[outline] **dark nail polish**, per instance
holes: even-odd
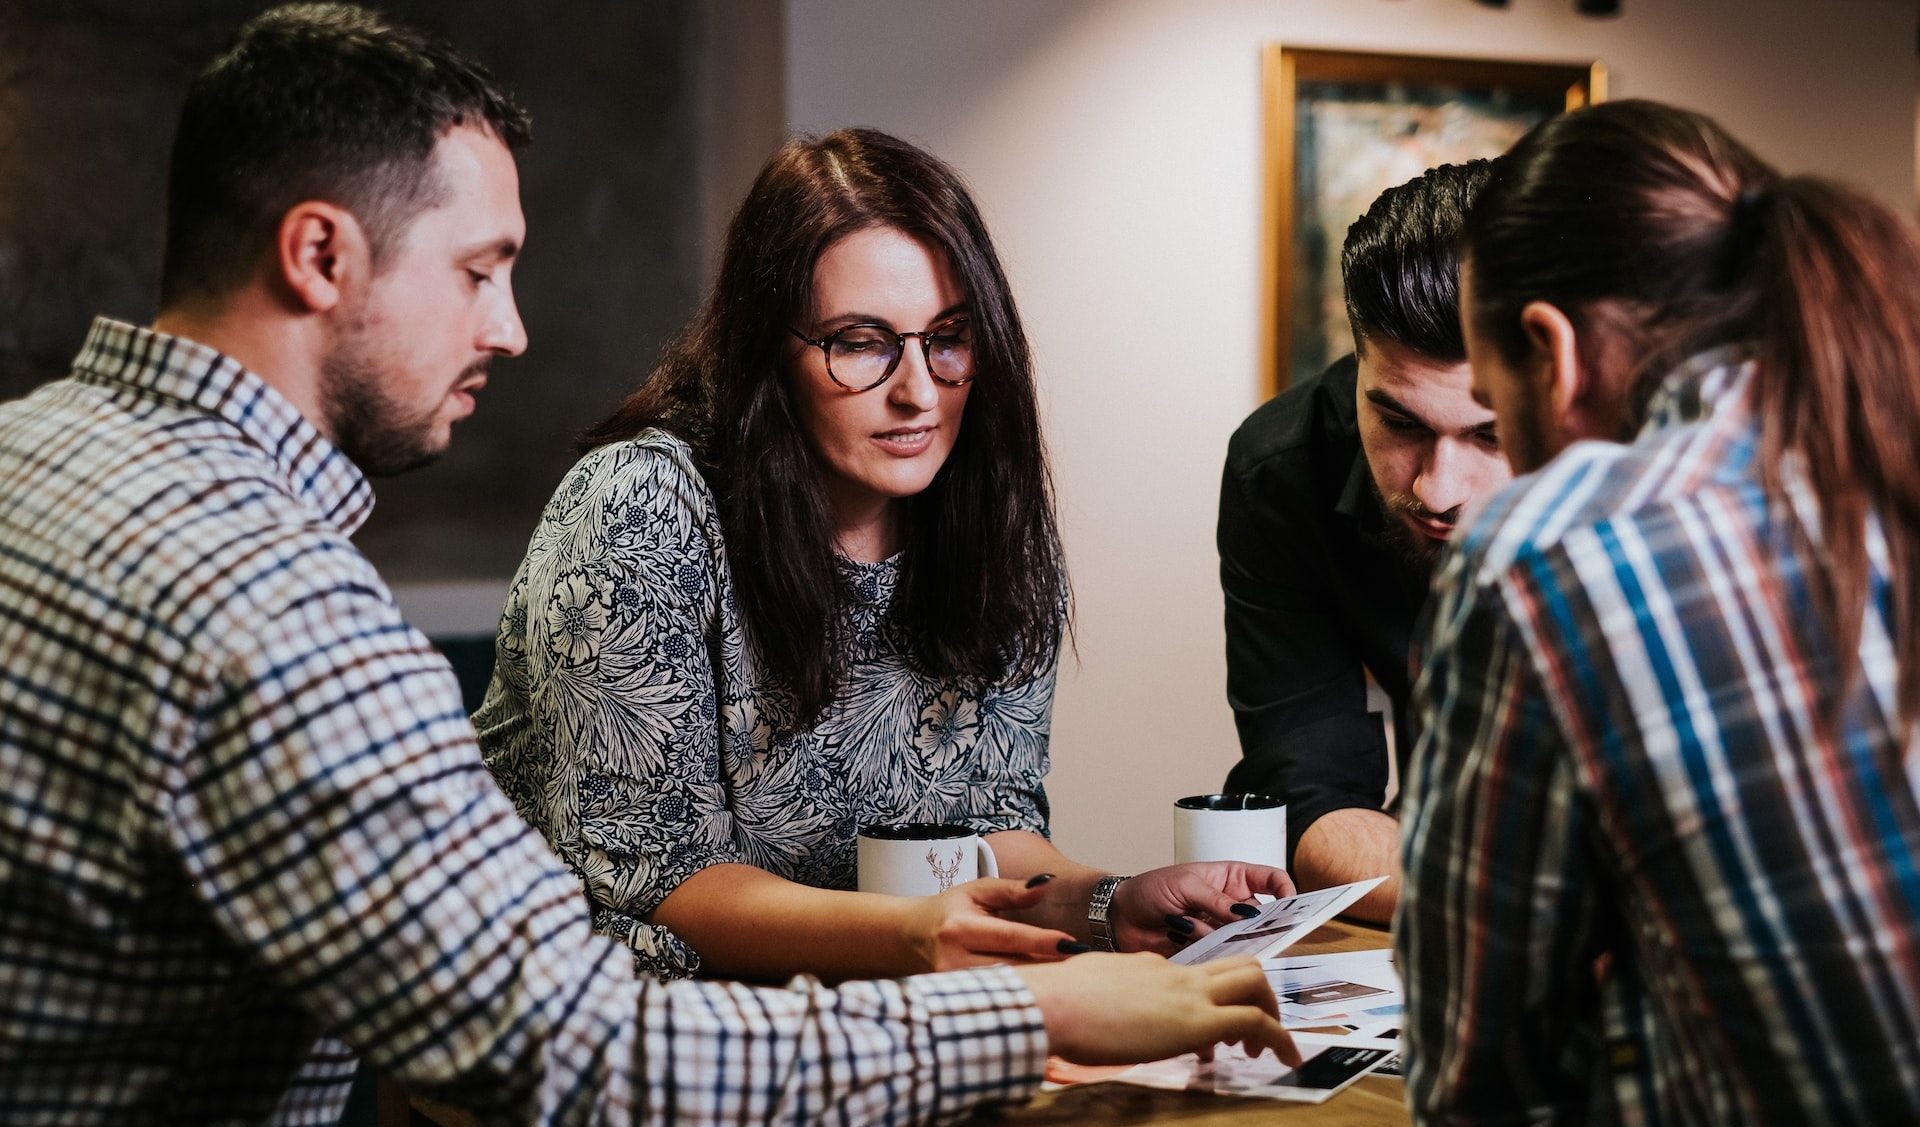
[[[1177,946],[1183,947],[1192,941],[1192,936],[1174,931],[1168,931],[1167,938]]]
[[[1071,940],[1060,940],[1056,946],[1056,950],[1063,955],[1075,955],[1089,952],[1094,949],[1089,945]]]
[[[1054,879],[1054,874],[1048,873],[1039,873],[1029,878],[1025,883],[1025,887],[1029,889],[1038,887]]]
[[[1169,914],[1164,918],[1167,925],[1175,931],[1182,933],[1191,933],[1194,929],[1194,923],[1185,916],[1178,914]]]
[[[1244,918],[1250,918],[1258,915],[1260,910],[1256,907],[1242,903],[1235,903],[1231,906],[1231,910],[1234,914]]]

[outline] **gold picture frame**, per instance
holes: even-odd
[[[1267,396],[1284,389],[1295,373],[1307,376],[1351,348],[1338,272],[1338,253],[1346,228],[1380,192],[1436,164],[1498,154],[1531,125],[1555,113],[1606,100],[1606,70],[1602,62],[1560,63],[1405,55],[1288,47],[1271,43],[1263,49],[1262,72],[1265,132],[1262,368]]]

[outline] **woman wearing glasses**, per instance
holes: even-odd
[[[1252,893],[1292,891],[1284,872],[1234,863],[1176,867],[1124,879],[1067,860],[1047,841],[1046,742],[1068,599],[1024,333],[980,216],[956,174],[926,153],[877,131],[851,130],[787,143],[762,172],[733,220],[712,298],[638,393],[582,439],[585,455],[551,500],[511,589],[498,637],[496,674],[477,719],[489,765],[518,806],[584,879],[603,929],[625,938],[654,974],[873,976],[1072,953],[1109,936],[1120,949],[1167,949],[1247,911]],[[894,821],[961,822],[988,837],[1007,879],[975,881],[923,900],[854,893],[857,827]]]

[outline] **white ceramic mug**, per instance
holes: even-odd
[[[1286,806],[1279,798],[1255,794],[1217,794],[1188,796],[1174,803],[1174,855],[1176,864],[1203,861],[1239,861],[1284,868],[1287,861]]]
[[[869,825],[860,828],[857,847],[857,886],[860,891],[912,897],[936,895],[980,876],[998,877],[997,861],[989,845],[972,828],[957,824],[904,822]]]

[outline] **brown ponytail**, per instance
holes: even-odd
[[[1857,191],[1823,180],[1797,177],[1779,181],[1768,194],[1756,269],[1762,330],[1758,336],[1760,376],[1755,387],[1762,424],[1763,469],[1769,489],[1783,488],[1782,469],[1796,456],[1820,505],[1822,546],[1830,565],[1824,609],[1840,656],[1856,652],[1870,590],[1866,521],[1870,509],[1879,512],[1889,552],[1901,722],[1910,726],[1920,701],[1920,632],[1914,618],[1920,599],[1920,341],[1920,245],[1911,226]]]
[[[1820,503],[1819,555],[1830,570],[1813,586],[1844,674],[1821,719],[1831,733],[1851,688],[1871,577],[1866,536],[1868,512],[1878,512],[1889,548],[1900,721],[1909,731],[1920,709],[1920,435],[1920,243],[1907,223],[1855,190],[1811,177],[1782,177],[1707,117],[1651,102],[1623,101],[1578,110],[1537,126],[1500,160],[1466,225],[1466,256],[1473,266],[1475,330],[1515,361],[1526,352],[1519,312],[1529,300],[1551,301],[1574,320],[1584,344],[1604,302],[1611,332],[1625,324],[1635,358],[1629,402],[1642,409],[1658,380],[1683,358],[1716,345],[1739,342],[1755,349],[1763,481],[1777,497],[1799,473]]]

